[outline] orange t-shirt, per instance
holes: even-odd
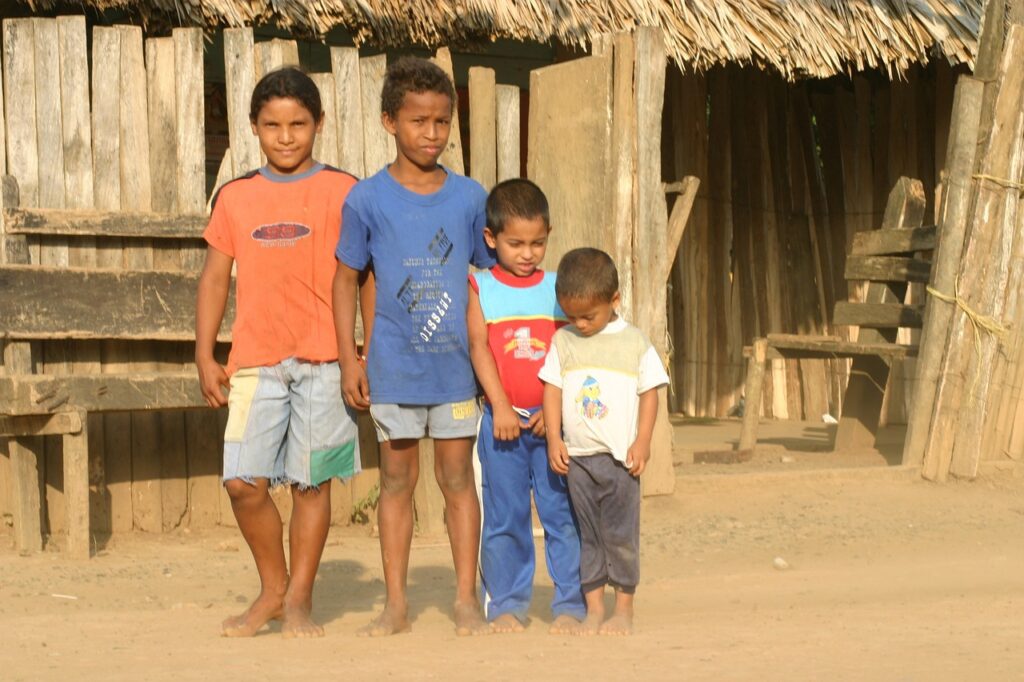
[[[343,202],[357,178],[331,167],[317,164],[310,171],[296,176],[278,176],[262,168],[223,185],[215,197],[212,215],[203,236],[210,246],[232,257],[236,263],[236,312],[232,330],[232,343],[227,370],[230,375],[240,367],[271,366],[291,357],[317,362],[332,361],[338,358],[332,306],[332,283],[336,267],[334,251],[340,235]]]

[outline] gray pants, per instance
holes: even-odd
[[[579,523],[581,543],[580,581],[583,592],[587,593],[608,584],[628,594],[633,593],[639,581],[639,536],[640,490],[639,479],[632,476],[626,468],[608,453],[570,458],[568,482],[571,501]]]

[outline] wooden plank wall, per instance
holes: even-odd
[[[921,179],[928,191],[929,217],[933,212],[934,190],[944,156],[955,73],[947,64],[912,67],[903,81],[890,82],[878,73],[793,84],[755,69],[728,65],[699,75],[670,69],[666,89],[664,179],[672,182],[692,173],[703,180],[672,275],[670,312],[673,341],[673,401],[675,409],[696,417],[725,417],[740,403],[744,374],[742,347],[768,332],[851,334],[850,328],[831,326],[833,303],[862,295],[861,287],[848,287],[842,275],[846,250],[855,232],[878,227],[888,192],[901,174]],[[765,416],[819,421],[825,412],[837,417],[849,363],[841,361],[778,361],[771,367],[762,402]],[[903,422],[912,384],[912,367],[895,372],[888,405],[889,422]],[[908,295],[917,301],[923,293],[917,289]]]

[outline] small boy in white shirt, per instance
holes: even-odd
[[[556,282],[557,301],[571,324],[557,331],[539,377],[545,382],[543,409],[547,430],[549,464],[556,473],[568,475],[570,497],[579,522],[581,541],[580,579],[588,610],[586,618],[577,629],[577,634],[629,635],[632,631],[634,593],[639,580],[639,528],[640,494],[639,478],[650,456],[650,443],[657,412],[657,388],[669,381],[658,352],[641,332],[617,316],[616,309],[620,300],[616,267],[607,253],[589,247],[568,251],[559,264]],[[614,614],[605,621],[603,598],[605,585],[614,587],[616,598]]]

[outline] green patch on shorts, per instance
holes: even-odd
[[[313,451],[310,456],[310,480],[313,485],[318,485],[332,478],[348,479],[355,475],[356,471],[355,462],[355,454],[356,444],[354,440],[344,445],[327,450]]]

